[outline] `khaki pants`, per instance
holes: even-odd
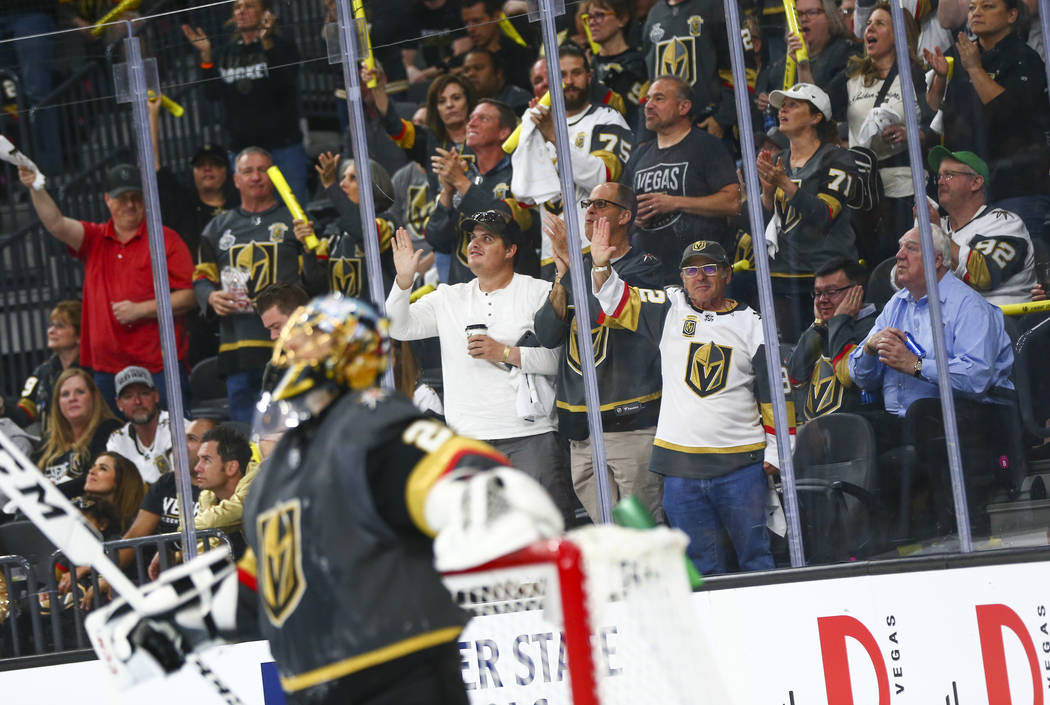
[[[662,505],[662,476],[649,471],[650,458],[656,427],[636,430],[604,433],[607,464],[612,507],[622,498],[635,495],[650,512],[658,523],[665,523],[665,517]],[[575,492],[592,520],[598,522],[597,482],[594,473],[590,439],[581,441],[570,441],[571,473]]]

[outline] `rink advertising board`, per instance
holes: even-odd
[[[691,597],[711,657],[695,664],[696,703],[706,703],[704,683],[713,678],[725,682],[733,703],[775,705],[885,705],[889,703],[1022,705],[1050,703],[1050,562],[1036,561],[887,574],[870,574],[700,591]],[[459,639],[462,673],[473,705],[566,705],[564,650],[560,634],[536,612],[477,617]],[[78,692],[98,693],[107,702],[119,702],[97,661],[0,672],[2,692],[32,694],[34,704],[67,702],[69,692],[55,683],[77,683]],[[266,644],[256,642],[215,648],[205,658],[247,703],[279,704]],[[188,668],[164,683],[143,686],[123,694],[125,703],[140,703],[145,696],[151,704],[219,702]],[[600,626],[596,635],[614,679],[646,679],[617,657],[623,650],[615,622]]]

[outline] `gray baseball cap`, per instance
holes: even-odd
[[[154,380],[149,371],[142,367],[138,366],[128,366],[121,370],[115,377],[115,392],[118,397],[125,388],[133,384],[142,384],[151,389],[155,388]]]

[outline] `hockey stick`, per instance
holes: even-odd
[[[90,565],[126,600],[130,608],[143,615],[150,613],[145,600],[139,590],[131,581],[107,556],[100,536],[83,515],[39,470],[5,434],[0,431],[0,489],[37,528],[75,564]],[[195,666],[205,680],[210,683],[229,705],[244,705],[241,701],[195,653],[190,650],[185,659]]]

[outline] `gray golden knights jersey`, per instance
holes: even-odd
[[[847,206],[851,190],[857,188],[858,175],[854,159],[850,151],[825,142],[801,168],[790,168],[790,148],[775,156],[785,165],[787,176],[799,187],[792,199],[786,199],[782,189],[777,189],[774,200],[774,209],[781,222],[778,232],[778,249],[771,266],[771,276],[785,278],[810,277],[828,261],[840,257],[857,258],[854,232],[851,223],[851,213]]]
[[[244,506],[244,530],[251,550],[241,563],[242,571],[254,576],[259,600],[258,626],[270,645],[285,692],[294,693],[358,675],[365,670],[457,639],[467,617],[453,602],[433,564],[432,531],[423,520],[423,505],[432,485],[445,473],[457,467],[484,469],[507,464],[507,459],[482,442],[456,436],[443,424],[423,416],[406,397],[384,389],[374,388],[343,395],[319,416],[286,433],[255,480]]]
[[[665,0],[659,0],[649,12],[642,35],[642,48],[652,81],[659,75],[676,75],[693,87],[693,113],[699,121],[713,114],[721,125],[735,124],[734,106],[731,96],[726,100],[719,72],[719,68],[728,68],[729,64],[724,15],[721,0],[688,0],[672,6]]]
[[[265,212],[249,213],[239,208],[222,213],[209,223],[202,234],[200,245],[200,261],[194,272],[194,289],[202,309],[206,309],[208,294],[221,287],[221,271],[228,266],[248,272],[247,294],[252,299],[265,287],[279,281],[301,283],[302,247],[293,234],[291,213],[282,205],[275,205]],[[263,368],[269,358],[273,343],[257,312],[253,311],[220,317],[220,342],[219,355],[220,371],[224,373],[241,369]]]

